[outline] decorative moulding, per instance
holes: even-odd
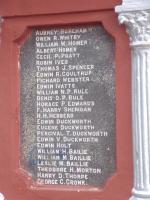
[[[130,37],[131,45],[135,46],[138,45],[150,45],[150,10],[147,10],[143,11],[134,11],[130,12],[120,13],[119,18],[120,23],[126,25],[127,31]]]
[[[129,11],[133,11],[144,10],[150,9],[150,1],[148,0],[124,0],[122,4],[123,5],[118,6],[117,5],[115,9],[117,13],[125,12]]]

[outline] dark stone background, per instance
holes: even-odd
[[[90,162],[89,167],[102,169],[102,174],[98,175],[90,174],[87,185],[98,187],[103,185],[107,179],[116,169],[116,149],[115,126],[115,66],[114,62],[115,58],[115,47],[114,40],[105,30],[102,25],[95,25],[93,26],[82,26],[88,28],[92,28],[92,30],[82,35],[82,39],[88,40],[88,47],[79,45],[77,53],[80,52],[80,59],[77,58],[69,60],[69,64],[75,65],[76,64],[91,64],[95,65],[95,68],[90,76],[90,82],[86,83],[77,83],[75,87],[82,88],[89,88],[89,94],[84,96],[84,101],[95,100],[95,105],[93,108],[91,113],[74,113],[75,119],[92,119],[92,122],[95,127],[95,131],[100,130],[108,131],[109,137],[100,137],[98,143],[76,143],[72,144],[72,148],[79,149],[87,148],[93,160]],[[33,33],[31,36],[22,47],[20,53],[20,60],[21,70],[20,74],[21,80],[21,92],[20,96],[21,100],[21,148],[21,166],[34,176],[33,177],[36,181],[36,170],[37,168],[36,163],[37,159],[36,138],[36,79],[35,72],[36,74],[35,55],[35,32],[33,29]],[[72,28],[78,28],[78,26]],[[63,132],[64,136],[65,132]]]

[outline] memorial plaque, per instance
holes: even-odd
[[[21,68],[20,72],[21,92],[20,96],[21,100],[20,112],[21,124],[20,131],[21,129],[21,167],[31,174],[35,182],[40,185],[59,185],[82,186],[101,187],[115,171],[116,167],[116,151],[115,128],[115,67],[114,63],[115,57],[115,48],[114,39],[106,31],[102,25],[86,25],[84,26],[78,26],[58,28],[42,28],[34,29],[30,36],[21,48],[20,55],[20,64]]]

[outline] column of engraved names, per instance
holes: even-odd
[[[54,89],[53,83],[57,82],[55,81],[57,80],[53,79],[55,71],[58,71],[54,69],[53,68],[53,61],[49,53],[46,53],[47,49],[48,48],[41,48],[43,43],[42,44],[42,40],[45,42],[51,41],[51,36],[47,36],[42,33],[39,35],[37,30],[36,33],[36,53],[35,51],[36,59],[36,64],[37,92],[37,182],[41,184],[47,184],[44,180],[46,176],[48,180],[50,180],[49,184],[57,184],[57,180],[56,179],[54,170],[56,166],[56,162],[55,159],[50,158],[56,154],[49,154],[50,149],[54,150],[55,148],[54,139],[54,135],[58,129],[58,128],[59,127],[55,126],[54,121],[55,113],[59,112],[58,109],[58,103],[57,99],[58,91]]]
[[[60,162],[59,160],[59,167],[63,166],[67,167],[67,173],[64,173],[61,175],[63,184],[76,185],[87,185],[88,175],[82,171],[82,168],[88,167],[88,162],[90,162],[92,158],[88,155],[88,151],[86,148],[78,149],[77,145],[78,143],[82,144],[84,142],[78,140],[79,138],[78,136],[74,136],[76,128],[80,132],[85,126],[91,128],[91,120],[84,119],[80,119],[80,113],[86,113],[91,112],[91,105],[87,105],[84,99],[84,95],[88,93],[88,89],[78,88],[77,83],[89,83],[89,77],[91,72],[92,64],[87,70],[87,65],[81,66],[76,65],[81,59],[80,47],[84,46],[85,49],[88,45],[88,41],[84,39],[84,40],[81,39],[83,34],[89,30],[85,29],[81,29],[81,33],[78,29],[78,34],[73,34],[72,30],[66,34],[62,35],[61,40],[65,45],[72,48],[75,52],[71,52],[66,56],[69,58],[68,65],[64,65],[61,69],[60,75],[62,78],[61,80],[63,84],[70,82],[72,83],[72,89],[60,92],[63,96],[61,104],[63,108],[64,112],[70,113],[68,112],[74,113],[74,118],[70,120],[57,120],[56,122],[59,126],[60,130],[63,131],[62,144],[65,147],[67,143],[71,146],[66,148],[66,154]],[[74,42],[74,45],[70,45],[70,41]],[[78,174],[77,168],[81,170]]]
[[[88,40],[82,39],[82,35],[89,31],[92,31],[92,28],[80,28],[76,29],[61,29],[42,31],[36,31],[36,65],[37,73],[36,71],[37,83],[37,154],[37,181],[41,184],[57,184],[80,185],[88,185],[89,174],[100,174],[102,169],[92,168],[89,163],[93,160],[89,151],[86,147],[86,144],[91,143],[99,143],[99,137],[103,134],[107,135],[107,133],[96,132],[91,119],[84,117],[91,112],[95,104],[94,100],[89,100],[85,97],[89,94],[89,89],[85,87],[79,87],[79,83],[88,83],[93,70],[94,70],[94,65],[83,62],[80,64],[76,64],[80,59],[82,61],[80,49],[81,47],[86,48],[88,47]],[[78,147],[83,145],[83,149]]]

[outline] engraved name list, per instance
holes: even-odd
[[[31,173],[37,184],[42,185],[60,185],[83,186],[93,186],[98,187],[103,185],[108,177],[115,171],[115,105],[114,46],[114,42],[112,38],[104,29],[101,25],[91,25],[89,26],[79,26],[58,28],[42,29],[36,29],[25,43],[21,49],[21,138],[22,166]]]

